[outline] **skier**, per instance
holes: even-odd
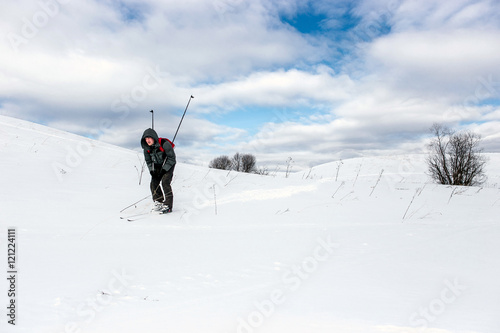
[[[171,212],[173,207],[173,195],[171,183],[176,162],[176,156],[171,142],[166,139],[159,138],[155,130],[149,128],[144,131],[141,140],[141,145],[144,151],[144,156],[152,178],[151,179],[150,187],[154,204],[153,210],[165,213]]]

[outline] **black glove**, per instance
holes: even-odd
[[[161,168],[158,174],[159,178],[162,178],[167,172],[165,169]]]
[[[151,170],[150,173],[153,178],[157,178],[161,179],[166,173],[166,172],[163,168],[161,169]]]

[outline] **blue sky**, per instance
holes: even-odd
[[[298,12],[290,17],[281,17],[282,21],[290,25],[300,33],[317,35],[322,33],[326,30],[328,30],[325,24],[328,18],[326,14],[322,13],[316,13],[309,8],[307,12]],[[343,24],[338,30],[343,31],[347,30],[351,23],[352,18],[341,17]]]
[[[423,153],[431,124],[439,122],[457,129],[470,129],[482,134],[485,151],[500,152],[500,16],[500,2],[489,0],[463,0],[452,2],[433,0],[350,1],[206,0],[173,1],[137,0],[79,2],[50,0],[36,2],[21,0],[3,5],[0,22],[3,37],[0,42],[0,114],[25,119],[137,150],[138,138],[151,121],[149,110],[155,109],[155,127],[161,136],[173,136],[190,94],[195,95],[176,141],[176,150],[180,161],[205,165],[213,158],[222,154],[253,153],[261,166],[276,166],[292,156],[297,169],[345,158],[361,156]]]

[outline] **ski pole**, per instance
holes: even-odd
[[[151,194],[141,199],[126,207],[121,210],[120,213],[133,206],[146,199],[150,197],[151,195]]]
[[[174,142],[178,132],[183,120],[190,103],[191,99],[195,97],[192,94],[189,99],[184,112],[177,129],[173,138],[172,142]]]
[[[150,111],[152,115],[152,129],[154,129],[154,111],[152,110]]]

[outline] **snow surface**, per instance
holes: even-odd
[[[149,197],[124,210],[124,208],[149,195],[149,173],[140,177],[143,156],[139,153],[16,119],[0,116],[0,203],[0,247],[4,253],[4,275],[0,287],[2,309],[1,332],[229,332],[247,333],[254,332],[422,332],[437,333],[460,332],[500,333],[500,221],[500,154],[489,154],[488,181],[483,188],[442,186],[431,183],[425,173],[425,156],[414,155],[364,158],[333,162],[284,177],[263,176],[228,172],[179,163],[176,168],[173,186],[175,196],[174,213],[165,216],[153,215],[132,222],[119,218],[146,211],[152,206]],[[10,226],[16,228],[17,261],[16,326],[8,324],[7,231]],[[176,147],[177,156],[183,156],[182,147]]]

